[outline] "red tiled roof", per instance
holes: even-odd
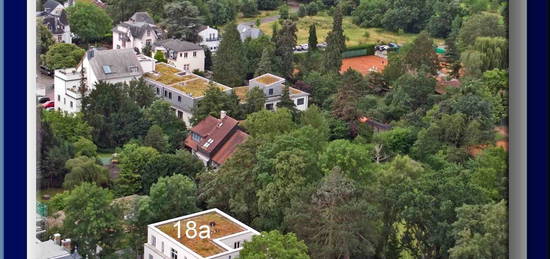
[[[238,121],[226,115],[223,119],[218,119],[212,116],[208,116],[191,129],[191,131],[201,136],[201,140],[198,143],[193,140],[191,134],[186,138],[184,144],[193,150],[208,154],[214,162],[221,164],[233,153],[237,145],[245,141],[248,135],[238,128]]]
[[[213,161],[220,165],[224,163],[233,153],[239,144],[243,143],[247,139],[249,135],[244,132],[240,130],[236,130],[234,134],[229,138],[225,144],[221,146],[221,147],[215,154],[212,158]]]

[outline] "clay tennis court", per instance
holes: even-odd
[[[340,72],[342,73],[346,71],[350,67],[364,75],[368,74],[370,71],[375,70],[380,72],[384,69],[388,62],[387,59],[372,55],[368,56],[362,56],[358,57],[346,58],[342,60],[342,64]]]

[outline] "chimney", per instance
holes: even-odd
[[[71,251],[71,239],[65,239],[63,240],[62,241],[62,245],[65,250],[70,251]]]
[[[61,234],[59,233],[55,233],[54,236],[54,243],[58,245],[61,245]]]
[[[226,115],[226,111],[223,111],[223,109],[220,113],[220,119],[224,119]]]

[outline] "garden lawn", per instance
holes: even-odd
[[[257,19],[260,19],[272,16],[279,15],[278,10],[263,10],[259,12],[259,14],[255,17],[243,17],[243,13],[239,13],[239,15],[237,19],[236,20],[236,24],[239,24],[245,22],[253,22],[255,23]]]
[[[417,34],[407,33],[400,34],[387,31],[381,28],[362,28],[352,23],[352,17],[348,16],[343,18],[343,24],[344,34],[347,38],[346,43],[347,47],[370,43],[377,43],[381,41],[386,43],[393,42],[400,44],[404,44],[413,40]],[[309,31],[310,25],[315,24],[317,33],[318,42],[325,42],[327,34],[332,28],[332,17],[325,14],[325,13],[321,13],[316,16],[307,16],[300,18],[297,25],[298,29],[297,36],[297,44],[303,44],[308,43]],[[265,34],[272,35],[272,27],[275,22],[265,23],[260,26],[260,28]],[[444,41],[440,39],[436,39],[436,43],[440,45]],[[365,38],[365,32],[368,31],[369,36]]]

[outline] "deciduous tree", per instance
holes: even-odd
[[[102,166],[97,164],[95,157],[80,156],[69,160],[66,162],[65,166],[70,172],[66,175],[63,184],[64,189],[72,189],[81,184],[85,182],[96,184],[99,186],[106,186],[109,181],[109,177],[108,172],[106,168]]]
[[[66,9],[71,27],[71,31],[77,35],[79,39],[86,43],[95,42],[103,38],[106,34],[110,32],[112,28],[112,20],[103,9],[91,3],[79,2],[72,6]]]
[[[247,259],[257,259],[282,258],[309,259],[307,246],[292,233],[290,233],[283,235],[278,230],[268,232],[264,232],[257,236],[253,236],[252,240],[245,243],[243,250],[240,253],[240,258]]]
[[[201,22],[199,9],[189,1],[175,1],[164,4],[164,17],[163,24],[165,25],[168,32],[168,36],[171,36],[193,42],[200,42],[197,29]]]
[[[47,67],[53,70],[58,69],[64,68],[75,67],[80,61],[84,55],[85,51],[81,48],[73,44],[65,43],[55,43],[50,47],[44,56],[44,62]]]

